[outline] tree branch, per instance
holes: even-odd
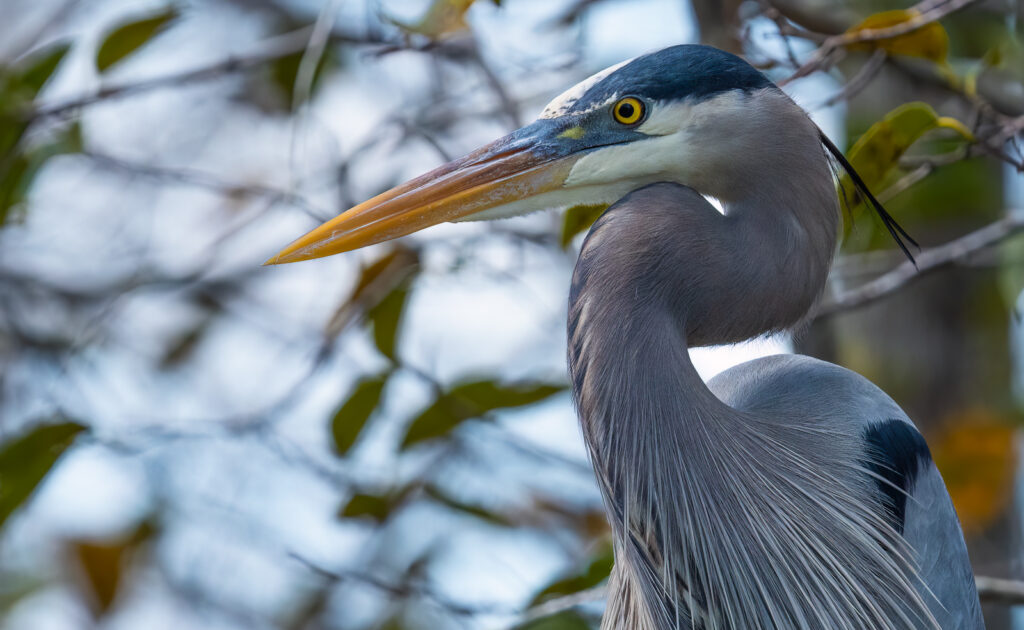
[[[525,623],[556,614],[583,604],[597,602],[606,598],[608,594],[606,585],[601,585],[596,587],[549,600],[539,605],[529,609],[521,616],[520,623]],[[1010,580],[984,576],[979,576],[975,578],[979,596],[982,602],[1010,605],[1024,604],[1024,581]]]
[[[217,192],[228,197],[262,197],[273,203],[286,203],[302,209],[305,213],[318,220],[323,220],[332,215],[330,210],[319,208],[303,196],[286,190],[260,184],[245,184],[223,180],[212,174],[197,169],[168,167],[134,162],[117,157],[92,151],[83,151],[81,155],[93,161],[100,166],[162,181],[198,187]]]
[[[840,295],[831,302],[822,306],[812,317],[822,318],[859,308],[884,298],[926,274],[961,261],[979,251],[999,243],[1024,230],[1024,211],[1012,210],[1007,216],[984,227],[943,245],[923,251],[917,257],[917,266],[908,261],[870,282]]]
[[[977,576],[975,579],[980,599],[984,602],[1012,605],[1024,604],[1024,581],[1013,580],[982,576]]]
[[[838,50],[854,44],[889,39],[908,34],[939,20],[954,12],[973,4],[976,0],[952,0],[936,6],[933,0],[924,0],[910,9],[920,12],[915,17],[889,27],[849,31],[829,37],[797,71],[778,84],[783,85],[824,68],[829,57]]]

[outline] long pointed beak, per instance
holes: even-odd
[[[538,122],[456,160],[379,195],[348,210],[294,241],[264,264],[282,264],[326,256],[400,237],[439,223],[461,219],[483,211],[561,188],[577,158],[565,151],[553,150],[551,142],[552,130],[549,124]]]

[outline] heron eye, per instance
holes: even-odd
[[[625,97],[616,102],[612,110],[613,115],[616,121],[625,125],[631,125],[640,121],[644,115],[644,103],[635,97]]]

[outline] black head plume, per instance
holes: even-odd
[[[868,201],[879,217],[892,237],[909,260],[916,266],[916,262],[904,239],[916,248],[920,248],[917,242],[905,231],[876,198],[856,171],[836,145],[822,132],[820,137],[823,144],[851,178],[857,191]]]

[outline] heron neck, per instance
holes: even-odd
[[[835,198],[829,178],[815,195],[803,195],[804,202],[783,203],[784,196],[767,189],[755,198],[735,200],[721,214],[693,189],[673,184],[657,184],[637,190],[610,208],[594,225],[585,241],[575,270],[570,298],[568,341],[570,372],[585,434],[592,449],[604,452],[605,466],[615,466],[613,452],[645,450],[643,444],[659,434],[659,422],[669,417],[674,425],[695,428],[718,426],[737,413],[711,393],[689,360],[689,346],[731,343],[793,326],[805,315],[823,289],[835,241]],[[631,443],[624,442],[624,435],[634,436]]]

